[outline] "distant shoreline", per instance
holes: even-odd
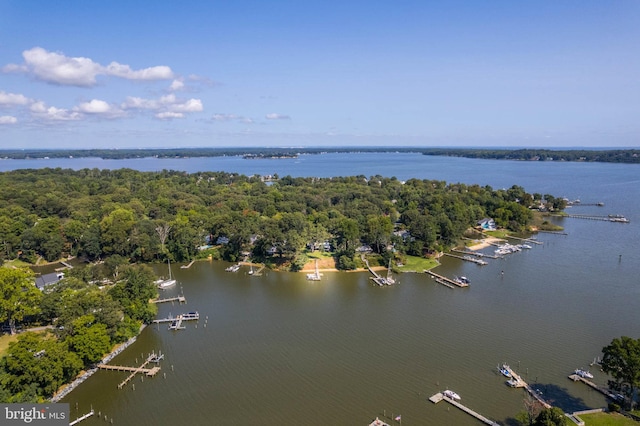
[[[291,159],[303,154],[309,155],[335,153],[412,153],[424,155],[458,157],[481,159],[521,161],[566,162],[595,162],[640,164],[640,148],[594,148],[590,149],[580,148],[549,149],[545,148],[485,148],[481,147],[461,148],[446,147],[434,148],[408,146],[404,147],[381,146],[377,147],[352,146],[350,147],[292,147],[278,148],[256,147],[235,148],[231,147],[216,148],[108,149],[54,149],[0,150],[0,159],[28,160],[62,158],[85,158],[89,157],[114,160],[123,159],[156,158],[162,159],[177,158],[235,156],[247,159]]]

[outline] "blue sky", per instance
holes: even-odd
[[[639,147],[640,133],[640,1],[409,1],[244,1],[62,1],[0,0],[0,148],[109,148],[271,146],[374,146]]]

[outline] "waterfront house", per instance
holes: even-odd
[[[490,218],[484,218],[477,222],[478,226],[483,230],[487,231],[496,230],[496,225],[494,220]]]

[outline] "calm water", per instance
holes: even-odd
[[[30,167],[171,169],[191,171],[207,170],[300,176],[375,175],[424,178],[504,187],[519,184],[529,191],[605,203],[605,207],[574,207],[575,213],[624,214],[632,223],[622,224],[574,219],[560,220],[568,236],[539,234],[542,244],[482,267],[447,258],[436,271],[448,276],[465,275],[471,279],[471,288],[452,290],[435,283],[424,274],[402,274],[398,285],[388,288],[373,287],[366,273],[327,273],[321,282],[307,282],[302,274],[268,272],[260,277],[224,272],[227,263],[202,261],[187,269],[173,268],[181,286],[165,292],[168,296],[183,291],[189,304],[160,306],[160,316],[196,310],[202,315],[200,321],[179,332],[168,331],[166,325],[148,327],[131,348],[112,361],[132,366],[151,350],[160,350],[166,354],[161,373],[153,379],[134,380],[135,388],[116,389],[125,373],[99,372],[64,399],[72,405],[72,417],[94,408],[118,425],[364,425],[377,416],[401,414],[404,425],[475,425],[481,423],[444,403],[433,405],[426,398],[448,387],[458,392],[466,405],[503,424],[523,409],[523,391],[508,388],[495,368],[498,363],[507,362],[565,411],[605,406],[604,397],[566,378],[575,368],[586,367],[615,336],[639,337],[640,268],[639,241],[640,174],[637,166],[608,164],[530,163],[431,157],[409,154],[331,154],[306,156],[293,160],[245,160],[233,157],[178,160],[105,161],[97,159],[9,161],[0,162],[7,169]],[[593,369],[596,383],[607,381],[603,374]],[[105,424],[104,418],[83,421],[87,425]]]

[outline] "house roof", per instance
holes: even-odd
[[[43,290],[47,286],[55,283],[64,278],[64,273],[60,272],[56,272],[52,273],[46,274],[40,276],[35,279],[35,284],[38,289]]]

